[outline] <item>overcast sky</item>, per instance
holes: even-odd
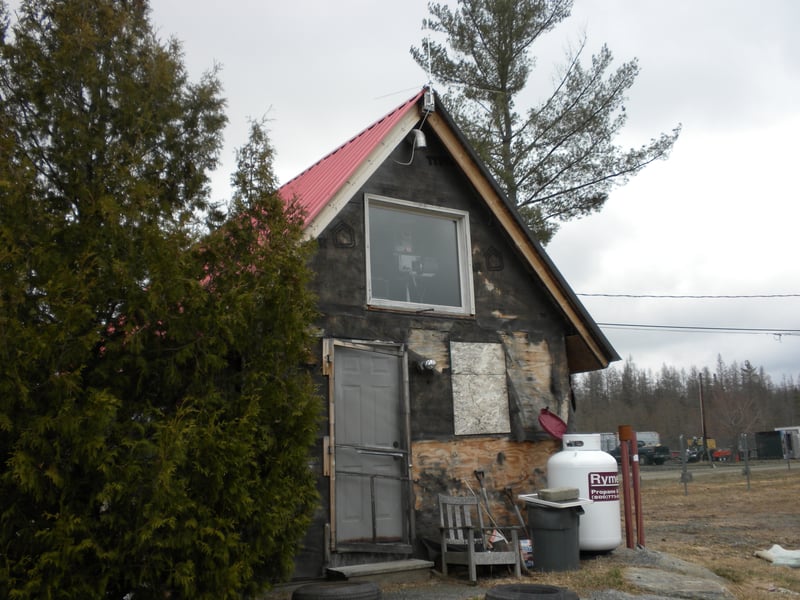
[[[626,103],[629,120],[620,144],[635,147],[682,122],[683,132],[669,160],[653,164],[624,187],[613,192],[602,213],[563,226],[547,251],[598,323],[727,328],[766,328],[769,333],[708,333],[620,329],[601,325],[620,356],[657,373],[661,366],[715,368],[718,354],[727,363],[748,361],[765,369],[777,384],[785,376],[800,377],[800,281],[796,240],[800,213],[797,183],[800,129],[800,2],[792,0],[576,0],[572,15],[534,49],[538,67],[522,104],[535,102],[549,93],[554,66],[563,62],[565,49],[586,34],[590,52],[606,42],[619,63],[637,57],[642,71]],[[276,172],[283,183],[417,92],[428,78],[409,56],[408,48],[422,39],[421,24],[427,13],[425,0],[295,0],[291,1],[229,0],[223,4],[210,0],[151,0],[153,23],[163,38],[172,35],[183,42],[186,62],[194,78],[218,63],[230,117],[222,163],[214,179],[215,199],[227,198],[235,148],[245,143],[248,118],[267,116],[277,154]],[[597,297],[582,294],[705,296],[790,295],[784,298],[680,299]]]

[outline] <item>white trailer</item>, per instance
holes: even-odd
[[[792,426],[788,427],[778,427],[774,430],[780,432],[784,458],[789,459],[796,459],[800,458],[800,426]]]
[[[601,450],[605,452],[611,451],[619,446],[619,438],[618,433],[602,432],[601,434]],[[636,431],[637,442],[644,442],[644,445],[651,446],[657,446],[661,444],[660,440],[660,436],[659,432],[647,431],[640,432]]]
[[[644,445],[649,446],[657,446],[661,444],[659,432],[649,431],[637,431],[636,434],[638,442],[644,442]]]

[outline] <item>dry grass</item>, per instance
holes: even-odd
[[[680,479],[680,470],[656,467],[643,472],[641,491],[644,522],[645,547],[649,550],[659,551],[705,567],[726,580],[726,587],[740,600],[775,600],[779,598],[800,598],[800,569],[774,565],[753,555],[758,550],[768,549],[775,543],[792,550],[800,549],[800,465],[795,461],[789,470],[783,462],[755,466],[751,473],[749,490],[741,465],[724,465],[712,470],[708,465],[694,466],[692,482],[687,485],[688,495]],[[564,587],[586,596],[593,590],[616,589],[635,594],[643,593],[625,582],[623,572],[627,564],[623,558],[609,554],[582,560],[580,570],[549,573],[533,573],[527,581]],[[491,584],[496,585],[507,581],[492,577]],[[623,546],[626,539],[623,525]]]
[[[703,566],[725,579],[729,590],[742,600],[775,600],[776,596],[789,598],[796,594],[800,597],[800,569],[778,566],[753,555],[755,551],[770,548],[774,543],[793,550],[800,548],[800,466],[795,462],[789,470],[784,463],[774,463],[769,470],[752,470],[749,491],[741,465],[719,467],[713,471],[707,465],[696,467],[686,495],[679,471],[662,472],[663,478],[652,479],[645,472],[641,490],[644,522],[645,548],[660,551]],[[535,576],[537,582],[563,586],[582,593],[597,589],[613,588],[633,592],[622,580],[623,565],[608,555],[594,560],[582,560],[580,571]]]
[[[644,523],[645,548],[662,552],[705,567],[725,579],[727,588],[741,600],[775,600],[779,598],[800,598],[800,569],[777,566],[753,555],[778,543],[786,549],[800,549],[800,465],[795,461],[789,470],[784,463],[753,467],[749,490],[740,465],[721,466],[713,470],[708,465],[694,466],[694,476],[686,495],[678,470],[655,467],[644,469],[641,489]],[[566,572],[534,573],[525,578],[526,582],[560,586],[577,592],[584,598],[593,590],[616,589],[635,594],[643,593],[625,582],[623,574],[627,564],[622,553],[613,553],[582,560],[580,569]],[[499,577],[481,577],[473,598],[483,598],[484,588],[516,581]],[[267,596],[272,600],[290,598],[289,594]]]
[[[789,470],[784,462],[776,462],[771,470],[752,470],[749,490],[741,465],[720,467],[711,476],[695,471],[694,481],[688,484],[688,496],[684,492],[684,485],[669,479],[643,482],[642,503],[644,508],[646,544],[648,548],[669,553],[706,567],[730,582],[729,588],[740,598],[751,600],[775,597],[774,589],[785,589],[800,594],[800,569],[778,566],[754,556],[754,552],[770,548],[775,543],[792,550],[800,548],[800,466],[795,462]]]

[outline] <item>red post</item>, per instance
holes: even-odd
[[[624,511],[624,517],[627,548],[635,548],[633,520],[631,507],[630,484],[630,462],[629,437],[631,434],[631,430],[630,426],[619,426],[620,454],[622,481],[622,488]]]
[[[635,432],[632,431],[629,442],[633,450],[632,469],[633,473],[632,477],[633,479],[634,501],[636,517],[637,542],[640,547],[644,547],[645,543],[644,526],[644,522],[642,510],[641,491],[640,484],[641,480],[640,475],[639,465],[638,444]]]

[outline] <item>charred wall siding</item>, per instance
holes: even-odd
[[[319,249],[313,260],[321,318],[318,324],[323,336],[350,339],[393,341],[407,344],[410,359],[433,358],[437,363],[436,372],[420,373],[411,368],[409,383],[413,472],[418,533],[424,534],[434,526],[436,493],[447,491],[469,493],[465,482],[474,483],[473,471],[483,470],[499,509],[503,506],[502,490],[511,485],[516,492],[529,491],[541,483],[547,458],[557,447],[540,429],[536,417],[544,405],[566,417],[568,412],[569,378],[564,341],[566,323],[526,264],[519,258],[505,232],[431,132],[427,132],[429,148],[418,151],[409,166],[410,146],[402,143],[318,238]],[[471,249],[476,311],[474,317],[457,317],[434,314],[372,309],[366,306],[364,194],[372,194],[466,211],[470,214]],[[455,436],[450,351],[450,342],[501,343],[505,355],[511,434],[490,436]],[[319,484],[324,506],[329,498],[326,484]],[[328,389],[320,376],[320,390]]]
[[[415,492],[414,505],[418,537],[435,538],[438,533],[438,514],[437,499],[439,493],[468,495],[472,493],[481,494],[475,471],[484,473],[484,484],[492,514],[499,522],[519,525],[504,491],[509,490],[514,500],[519,493],[527,493],[547,486],[547,476],[545,466],[550,455],[559,450],[560,445],[554,440],[538,442],[514,442],[505,438],[469,438],[458,440],[435,440],[419,441],[412,444],[413,473]]]

